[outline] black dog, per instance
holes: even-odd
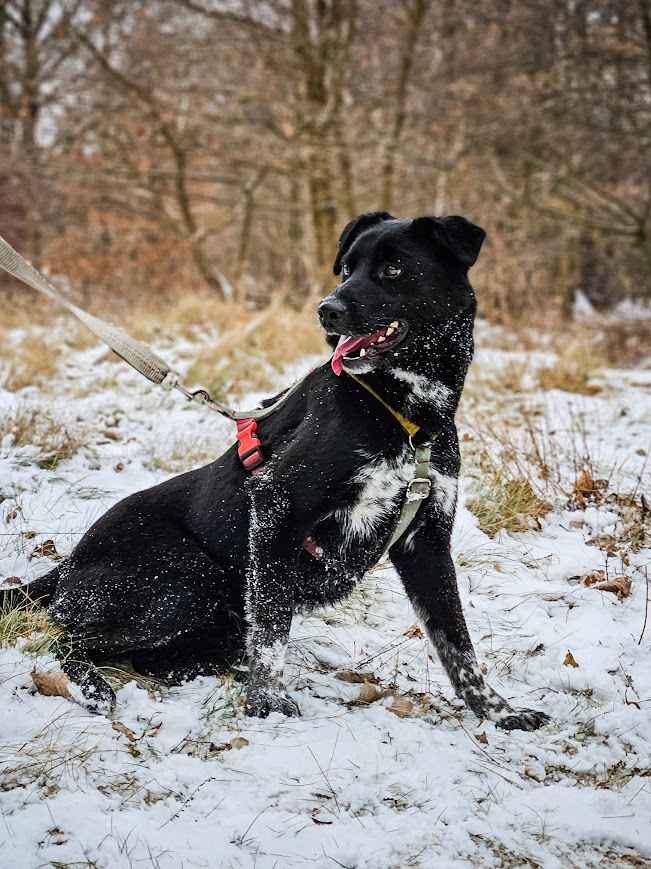
[[[66,562],[30,586],[31,594],[48,604],[51,620],[67,629],[73,652],[63,665],[96,707],[111,706],[115,695],[94,665],[110,655],[130,654],[137,669],[177,680],[248,658],[249,674],[246,708],[249,715],[298,712],[282,687],[283,662],[293,611],[342,600],[382,553],[394,529],[413,470],[413,446],[387,405],[420,427],[416,440],[432,440],[431,493],[408,529],[390,550],[390,556],[457,692],[480,718],[488,718],[504,728],[536,729],[549,719],[542,712],[513,709],[486,684],[478,667],[461,608],[450,547],[460,460],[454,417],[473,352],[474,294],[467,277],[486,234],[462,217],[399,219],[382,212],[365,214],[350,222],[342,233],[333,270],[343,281],[319,306],[320,320],[335,351],[332,361],[313,371],[279,409],[258,424],[267,460],[255,476],[243,469],[234,446],[212,464],[131,496],[114,506],[89,530]],[[355,378],[371,387],[384,404]]]

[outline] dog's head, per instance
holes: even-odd
[[[427,350],[433,327],[440,326],[462,311],[474,312],[475,303],[474,294],[467,277],[468,270],[475,262],[486,234],[482,229],[460,216],[440,217],[420,217],[412,220],[398,219],[385,212],[371,212],[360,216],[348,223],[341,235],[333,268],[335,275],[341,275],[341,284],[319,305],[319,316],[329,342],[335,349],[333,368],[338,374],[342,365],[349,371],[360,373],[404,364],[413,356]]]

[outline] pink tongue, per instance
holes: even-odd
[[[351,337],[341,336],[338,344],[334,352],[331,362],[331,366],[334,373],[338,376],[341,374],[343,365],[343,357],[357,349],[368,344],[371,336]]]

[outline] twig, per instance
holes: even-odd
[[[323,769],[318,760],[311,747],[308,745],[308,749],[313,758],[325,781],[332,795],[338,810],[339,814],[341,814],[341,808],[338,799],[337,795],[326,773]]]
[[[640,636],[637,644],[641,645],[644,634],[646,629],[648,617],[649,601],[649,580],[648,569],[645,565],[644,570],[646,583],[645,598],[645,611],[644,620]]]

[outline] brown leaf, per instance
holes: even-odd
[[[57,552],[55,544],[52,539],[47,539],[35,547],[29,555],[29,560],[36,558],[45,557],[54,560],[60,560],[64,557]]]
[[[14,586],[19,586],[23,584],[22,579],[17,576],[8,576],[3,580],[1,584],[5,585]]]
[[[609,592],[616,594],[620,600],[629,596],[631,592],[631,578],[624,576],[619,576],[595,583],[591,586],[598,591]]]
[[[570,650],[568,650],[565,657],[563,661],[563,665],[575,668],[580,667]]]
[[[423,632],[419,625],[413,623],[402,635],[409,638],[423,638]]]
[[[575,493],[584,495],[593,493],[596,489],[595,482],[590,472],[585,468],[576,479],[574,486]]]
[[[488,739],[485,731],[482,732],[476,735],[476,737],[477,741],[483,744],[488,744]]]
[[[401,718],[408,717],[414,713],[415,707],[413,703],[407,698],[396,694],[392,703],[388,708],[389,711]]]
[[[347,670],[336,672],[335,677],[337,680],[352,684],[363,684],[365,683],[378,684],[379,680],[373,673]]]
[[[138,740],[136,733],[127,726],[120,721],[114,720],[112,723],[112,729],[119,733],[123,734],[131,743]]]
[[[68,676],[62,671],[39,672],[35,668],[31,672],[31,678],[39,693],[45,696],[57,696],[67,698],[71,698],[71,693],[69,687],[70,681]]]
[[[114,471],[119,473],[123,471],[125,467],[123,463],[122,462],[118,462],[114,467]]]
[[[235,749],[241,749],[249,745],[249,740],[241,736],[237,736],[230,740],[230,746]]]
[[[380,699],[384,696],[384,691],[374,684],[368,682],[364,682],[356,699],[352,702],[356,705],[368,705]]]
[[[581,583],[585,586],[589,587],[594,585],[604,580],[606,575],[604,570],[597,570],[592,573],[585,575],[581,578]]]

